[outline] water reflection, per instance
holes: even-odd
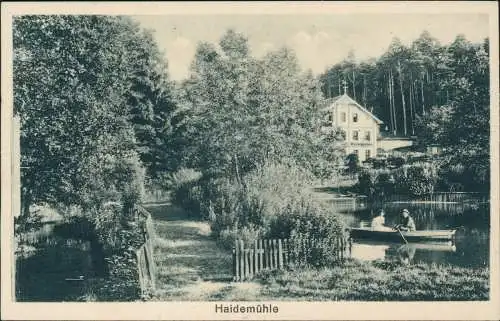
[[[425,259],[431,252],[435,259],[438,257],[446,257],[447,253],[456,253],[456,247],[452,242],[432,243],[414,243],[402,244],[386,242],[354,242],[349,248],[349,255],[351,257],[365,261],[383,260],[390,261],[396,261],[400,263],[407,264],[428,261]]]
[[[395,201],[378,204],[367,204],[363,201],[363,206],[339,209],[343,212],[344,220],[349,226],[356,227],[367,225],[380,209],[384,209],[386,213],[385,218],[387,227],[398,224],[402,208],[408,208],[416,224],[417,230],[457,229],[456,238],[453,244],[447,243],[434,244],[424,243],[411,243],[407,245],[400,243],[378,243],[366,241],[357,241],[352,244],[351,256],[363,260],[395,260],[407,264],[423,262],[470,267],[489,266],[489,228],[490,220],[488,203],[468,202],[429,202],[424,199],[417,202],[407,201]]]

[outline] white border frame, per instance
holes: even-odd
[[[380,320],[387,319],[437,319],[441,320],[464,319],[500,319],[499,274],[499,161],[499,104],[498,51],[498,5],[495,1],[483,2],[436,1],[428,2],[374,2],[254,2],[229,2],[209,3],[203,2],[169,3],[147,2],[56,2],[2,3],[1,12],[2,59],[1,158],[1,233],[2,237],[1,268],[1,311],[3,319],[15,320],[58,320],[63,319],[86,320],[106,320],[180,319],[199,320],[267,319],[274,320],[341,319],[345,320],[362,319]],[[490,141],[491,163],[491,212],[490,265],[491,269],[490,288],[490,302],[413,302],[409,303],[389,302],[299,302],[286,301],[266,302],[278,305],[279,314],[215,314],[215,305],[223,302],[169,302],[123,303],[17,303],[13,301],[11,276],[13,227],[11,209],[10,171],[12,100],[12,16],[18,14],[64,14],[72,14],[174,15],[197,14],[203,15],[222,14],[320,14],[333,13],[337,14],[416,13],[426,14],[437,13],[482,13],[490,15],[490,88],[491,98],[490,115],[491,137]],[[224,302],[232,305],[236,302]]]

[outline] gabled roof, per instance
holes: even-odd
[[[355,105],[370,116],[371,117],[379,124],[383,124],[383,122],[372,113],[358,103],[347,95],[348,94],[344,94],[332,98],[328,98],[325,102],[326,106],[323,110],[330,110],[334,109],[337,105],[341,103],[346,104],[351,104]]]
[[[338,99],[342,97],[342,95],[341,95],[334,97],[325,99],[325,103],[327,106],[325,109],[328,109],[328,105],[329,106],[333,105]]]

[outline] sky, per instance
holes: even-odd
[[[480,42],[489,35],[488,16],[479,14],[401,14],[365,14],[285,15],[167,15],[131,16],[145,28],[153,30],[156,41],[165,54],[168,61],[170,77],[174,80],[180,80],[187,77],[197,44],[201,41],[216,43],[228,28],[232,28],[248,37],[250,49],[254,56],[260,57],[271,50],[286,46],[295,50],[302,68],[311,70],[316,74],[321,73],[331,66],[345,58],[352,49],[357,59],[362,60],[372,57],[378,57],[386,51],[393,37],[399,37],[403,43],[408,45],[420,35],[424,29],[428,31],[443,44],[451,43],[458,34],[464,34],[471,42]]]

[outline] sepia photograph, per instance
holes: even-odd
[[[2,286],[2,313],[7,295],[11,304],[40,303],[180,303],[205,303],[206,318],[291,317],[292,301],[300,301],[305,310],[309,304],[349,302],[396,303],[423,302],[491,303],[498,293],[498,4],[488,1],[459,10],[461,3],[443,4],[442,10],[383,10],[384,2],[374,3],[371,12],[355,5],[321,4],[307,14],[283,2],[270,12],[245,4],[213,3],[201,11],[202,4],[153,4],[101,5],[67,7],[60,13],[55,5],[35,7],[2,5],[2,35],[8,35],[9,43],[2,41],[2,70],[7,65],[9,84],[2,88],[2,176],[8,171],[6,183],[2,177],[2,271]],[[396,318],[414,318],[398,311]]]

